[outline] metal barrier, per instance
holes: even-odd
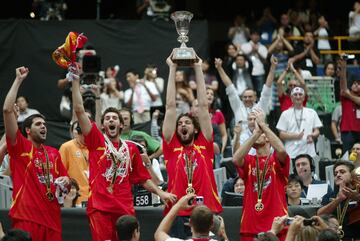
[[[320,37],[322,38],[315,37],[315,39],[322,39],[326,40],[335,41],[337,42],[337,49],[335,50],[320,50],[320,54],[360,54],[360,50],[346,50],[342,49],[342,41],[348,40],[346,41],[354,41],[352,42],[359,41],[360,39],[360,37],[340,36],[335,36],[333,37]],[[292,36],[287,38],[288,40],[292,40],[296,41],[301,40],[301,41],[305,38],[302,36]]]

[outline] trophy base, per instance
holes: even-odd
[[[179,47],[181,48],[175,48],[174,51],[172,59],[172,61],[178,65],[179,66],[189,66],[193,64],[196,60],[196,56],[195,52],[193,48],[183,47]]]

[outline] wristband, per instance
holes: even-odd
[[[69,71],[66,76],[67,80],[70,82],[72,82],[74,80],[78,80],[79,78],[79,76]]]

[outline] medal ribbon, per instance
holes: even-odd
[[[260,173],[259,160],[256,154],[256,173],[257,185],[258,189],[257,194],[258,198],[258,202],[261,202],[262,198],[263,189],[265,177],[267,172],[268,172],[268,163],[270,158],[272,154],[272,152],[270,152],[265,162],[263,171],[262,171],[260,175]]]
[[[339,223],[339,227],[338,232],[342,237],[339,238],[343,238],[344,234],[343,229],[342,231],[342,227],[344,219],[349,203],[350,200],[348,198],[345,202],[344,206],[341,210],[341,202],[337,207],[337,218]]]
[[[45,180],[46,188],[47,191],[46,192],[47,198],[51,201],[52,201],[50,197],[52,195],[51,191],[50,170],[50,163],[48,154],[44,146],[43,148],[42,146],[46,160],[46,169],[43,162],[41,162],[41,164],[43,175]]]

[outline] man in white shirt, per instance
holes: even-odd
[[[134,124],[144,123],[151,120],[150,111],[151,106],[153,102],[157,99],[159,95],[154,84],[154,83],[143,79],[139,80],[139,74],[134,70],[130,70],[126,72],[126,77],[129,84],[130,88],[125,91],[124,96],[124,101],[126,106],[132,110],[133,114],[133,118]]]
[[[251,62],[252,60],[253,67],[251,75],[253,83],[255,90],[257,93],[257,95],[260,95],[264,81],[265,77],[265,71],[264,64],[266,60],[268,52],[266,47],[262,44],[260,42],[260,35],[257,29],[252,29],[250,33],[250,41],[246,43],[241,45],[241,51],[250,58]]]
[[[284,142],[286,150],[289,155],[292,159],[301,154],[307,154],[313,157],[316,155],[314,142],[320,133],[319,128],[323,126],[318,115],[314,109],[303,107],[303,103],[305,96],[305,92],[303,88],[299,87],[295,87],[291,92],[291,99],[293,103],[292,107],[282,113],[280,117],[276,127],[279,131],[280,139]]]

